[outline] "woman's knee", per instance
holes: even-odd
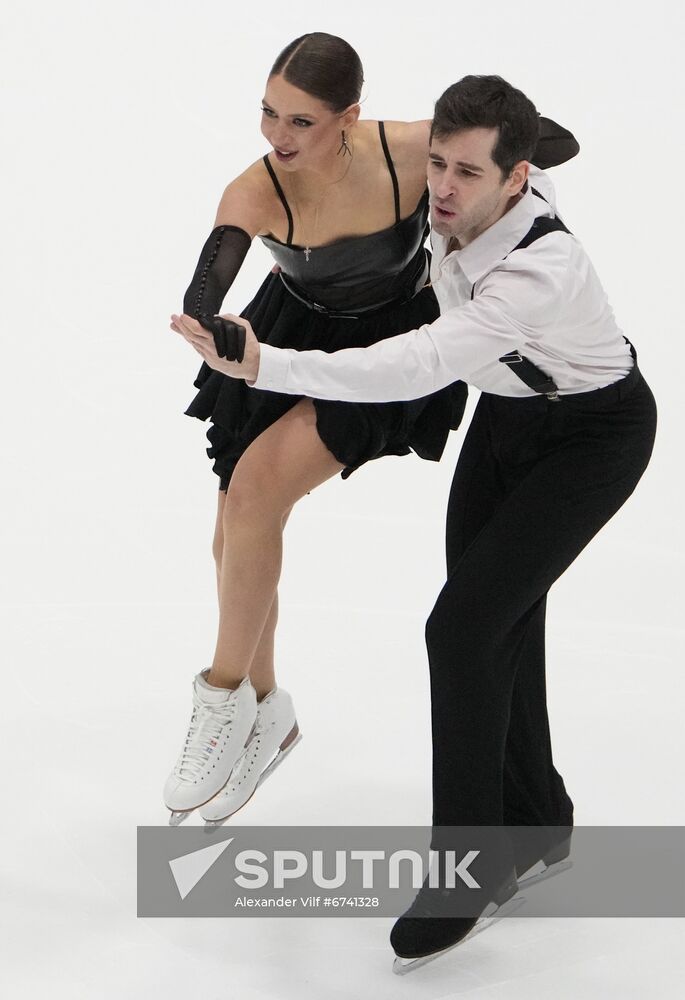
[[[225,492],[219,495],[223,497],[223,502],[220,500],[220,509],[215,528],[212,544],[212,555],[218,570],[220,571],[222,566],[225,543],[224,522],[224,517],[226,493]],[[294,505],[290,505],[284,512],[281,521],[281,529],[284,529]]]
[[[263,524],[266,520],[281,524],[294,504],[314,488],[333,476],[344,467],[328,450],[320,438],[316,426],[316,412],[311,400],[306,398],[300,400],[280,418],[253,441],[240,458],[234,470],[229,484],[224,512],[224,529],[229,525]]]
[[[263,467],[253,461],[242,468],[240,461],[234,471],[229,485],[223,510],[222,527],[224,533],[236,524],[243,525],[256,521],[272,520],[278,524],[283,523],[293,505],[291,500],[280,487],[279,481],[272,468]]]

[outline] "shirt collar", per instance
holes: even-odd
[[[528,232],[538,216],[554,216],[553,210],[547,202],[533,194],[529,186],[522,198],[496,222],[463,249],[454,251],[447,256],[454,258],[470,283],[474,284],[488,272],[512,250]],[[437,249],[444,253],[448,244],[448,238],[433,234],[441,239]]]

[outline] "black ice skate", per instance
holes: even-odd
[[[483,898],[483,910],[477,916],[454,916],[454,901],[456,892],[463,894],[463,889],[429,888],[427,878],[411,906],[396,922],[391,932],[390,940],[396,955],[393,966],[393,972],[402,975],[424,965],[470,939],[502,917],[511,913],[525,902],[513,873],[488,899]]]

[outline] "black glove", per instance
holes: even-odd
[[[245,327],[234,323],[217,315],[211,315],[204,313],[200,313],[198,320],[203,328],[212,333],[218,355],[230,361],[242,362],[244,355],[246,339],[246,332]]]

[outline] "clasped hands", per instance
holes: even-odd
[[[212,315],[200,314],[201,322],[186,314],[172,314],[170,328],[184,337],[204,359],[208,366],[231,377],[253,381],[257,378],[260,354],[259,343],[249,322],[244,318],[230,314]]]

